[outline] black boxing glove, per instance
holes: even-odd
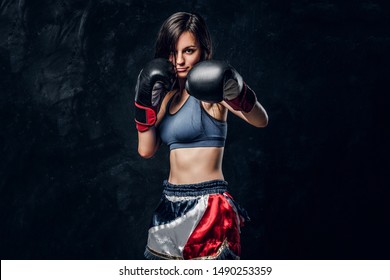
[[[188,93],[198,99],[206,102],[215,103],[223,101],[223,100],[235,110],[242,111],[247,113],[251,111],[257,101],[255,93],[246,85],[241,76],[234,68],[224,61],[212,60],[207,60],[198,63],[191,69],[187,76],[186,87]]]
[[[149,62],[139,73],[135,90],[135,120],[138,131],[142,132],[147,130],[156,123],[158,110],[165,95],[172,87],[175,76],[175,72],[172,63],[165,59],[158,58]]]

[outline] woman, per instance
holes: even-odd
[[[212,50],[210,35],[203,19],[197,14],[181,12],[172,15],[162,25],[157,38],[155,59],[147,64],[140,73],[137,81],[135,102],[136,114],[135,120],[138,131],[138,153],[146,159],[153,156],[162,142],[170,147],[170,171],[168,179],[163,182],[164,189],[163,195],[152,219],[145,256],[150,259],[240,259],[240,229],[247,216],[227,191],[227,185],[222,172],[222,160],[227,130],[227,115],[229,111],[256,127],[266,127],[268,120],[267,114],[254,93],[243,81],[240,75],[227,62],[211,60]]]

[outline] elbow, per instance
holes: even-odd
[[[263,128],[267,126],[268,124],[268,117],[266,114],[266,116],[254,124],[255,127],[259,128]]]
[[[267,126],[268,124],[268,115],[264,108],[257,102],[257,106],[256,104],[253,109],[249,112],[249,114],[246,118],[249,123],[258,128],[263,128]]]
[[[142,149],[140,147],[138,150],[138,154],[143,158],[147,159],[152,158],[155,153],[154,151]]]

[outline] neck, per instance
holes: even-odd
[[[182,98],[186,98],[188,95],[187,90],[186,92],[185,85],[186,79],[179,79],[176,81],[177,85],[177,90],[175,94],[175,98],[181,100]]]
[[[177,80],[178,82],[180,92],[184,92],[183,91],[185,88],[186,79],[179,79]]]

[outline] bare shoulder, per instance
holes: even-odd
[[[173,96],[175,94],[176,90],[174,90],[169,92],[164,96],[157,116],[157,120],[156,125],[158,125],[164,116],[166,112],[166,108],[169,101]]]
[[[169,101],[173,96],[176,92],[176,90],[171,90],[173,91],[168,92],[164,97],[161,104],[160,110],[165,110],[168,102],[169,102]]]

